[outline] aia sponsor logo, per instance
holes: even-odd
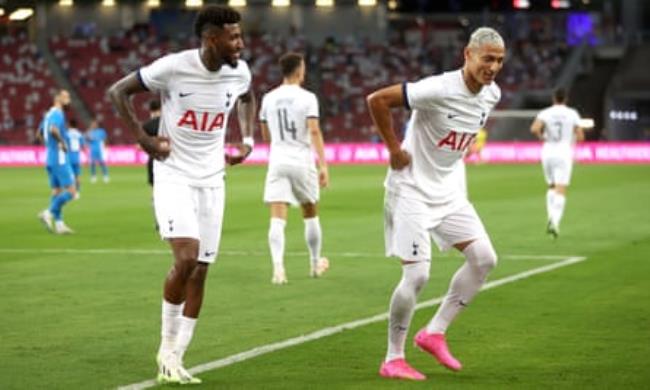
[[[217,113],[203,112],[196,112],[192,110],[187,110],[178,121],[177,126],[200,132],[211,132],[223,129],[225,122],[225,113],[221,112]]]
[[[455,131],[450,131],[447,135],[438,142],[437,146],[441,148],[445,147],[445,146],[455,151],[466,151],[476,137],[476,134],[464,133],[458,133]]]

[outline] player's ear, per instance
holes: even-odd
[[[464,49],[464,56],[465,62],[468,62],[470,60],[471,56],[471,50],[467,45]]]

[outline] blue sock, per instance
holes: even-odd
[[[100,162],[100,166],[102,170],[103,176],[106,177],[108,176],[108,170],[106,164],[102,162],[101,164]]]
[[[95,167],[96,163],[94,162],[92,162],[90,166],[90,170],[91,176],[93,176],[94,178],[96,171],[96,165]]]
[[[50,211],[54,217],[56,221],[62,220],[62,209],[65,204],[73,198],[73,195],[68,191],[63,191],[57,196],[53,199],[50,207]]]

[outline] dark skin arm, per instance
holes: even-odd
[[[165,137],[154,137],[150,136],[145,132],[137,118],[131,100],[131,96],[137,93],[148,91],[139,81],[136,72],[132,72],[112,85],[108,91],[108,95],[121,118],[135,137],[141,148],[154,158],[159,160],[163,160],[169,156],[170,150],[170,146],[169,139]]]
[[[404,107],[403,88],[402,84],[396,84],[374,92],[367,97],[367,102],[371,117],[390,154],[390,165],[392,169],[400,170],[409,165],[411,161],[411,157],[405,150],[401,149],[401,145],[393,127],[393,122],[390,110],[397,107]]]
[[[237,104],[237,111],[241,132],[242,138],[247,137],[252,137],[254,132],[255,114],[256,116],[257,106],[254,94],[250,90],[239,97]],[[240,143],[235,145],[238,150],[238,155],[225,155],[226,162],[230,165],[236,165],[241,163],[249,156],[253,149],[248,145]]]

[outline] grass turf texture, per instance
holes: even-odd
[[[576,166],[559,241],[545,235],[545,188],[539,166],[469,166],[469,193],[491,236],[499,254],[556,255],[584,255],[587,261],[481,293],[450,329],[448,337],[452,350],[465,365],[462,373],[449,373],[410,345],[411,336],[431,318],[434,308],[416,312],[407,347],[408,360],[430,377],[426,383],[405,383],[378,378],[377,371],[385,352],[386,322],[381,322],[272,353],[200,375],[207,388],[428,388],[434,384],[450,388],[646,388],[650,383],[650,313],[648,279],[650,271],[650,166]],[[150,195],[142,168],[112,168],[111,183],[90,184],[85,173],[81,199],[65,206],[65,221],[78,233],[72,236],[54,236],[44,231],[35,216],[49,201],[43,169],[0,169],[0,209],[2,214],[0,246],[0,313],[0,389],[66,389],[111,388],[155,377],[154,355],[158,345],[162,281],[172,260],[154,231]],[[324,233],[324,252],[333,265],[324,279],[309,279],[305,244],[299,212],[292,210],[286,232],[288,286],[273,286],[267,246],[268,212],[261,202],[264,174],[263,167],[237,167],[229,170],[226,213],[220,260],[211,268],[202,314],[185,362],[188,367],[331,326],[384,312],[401,272],[398,263],[383,257],[382,207],[384,167],[345,167],[331,167],[332,187],[322,193],[321,221]],[[442,295],[461,259],[458,255],[434,253],[431,279],[419,301]],[[532,258],[513,260],[504,256],[489,279],[493,280],[557,261]],[[348,252],[360,254],[355,257],[336,256]]]

